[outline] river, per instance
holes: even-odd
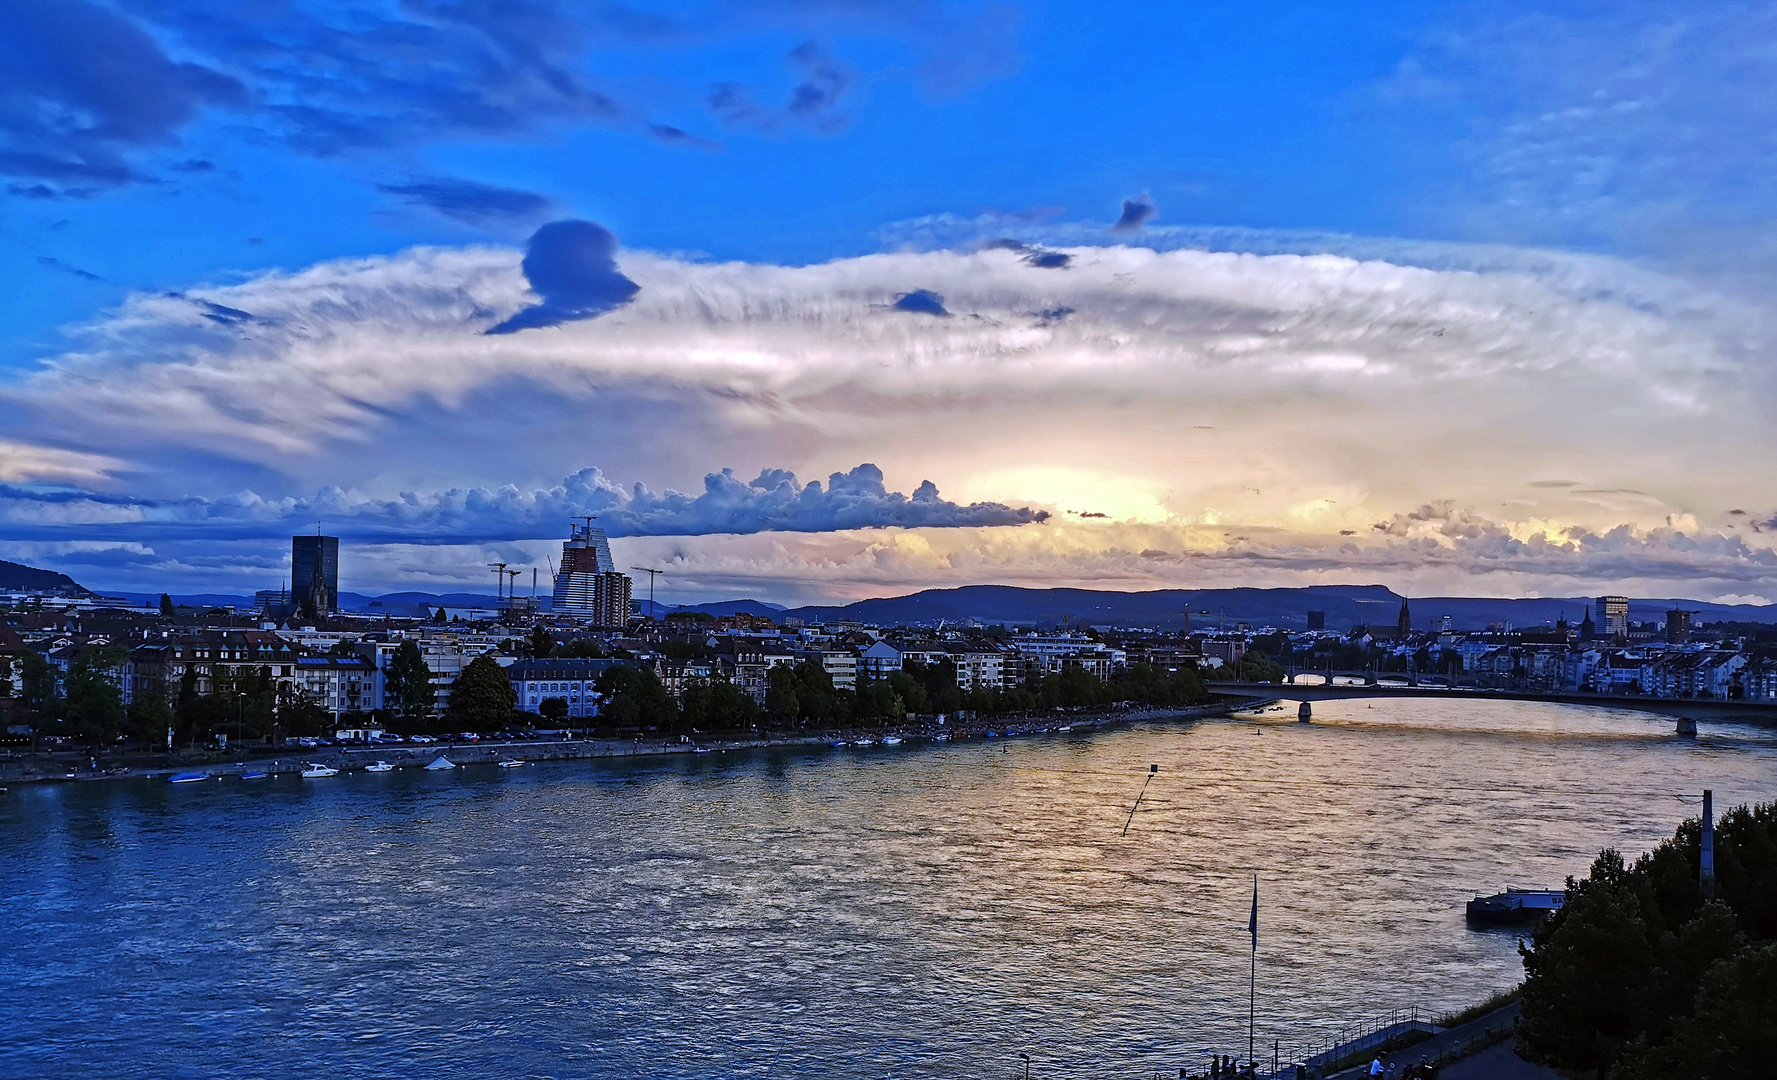
[[[1386,1009],[1463,1007],[1519,979],[1515,934],[1465,928],[1463,901],[1506,885],[1557,886],[1608,845],[1634,856],[1667,836],[1710,786],[1720,807],[1777,798],[1777,734],[1757,727],[1704,723],[1696,740],[1675,739],[1670,719],[1622,711],[1522,702],[1389,699],[1316,702],[1314,724],[1295,724],[1295,707],[1227,720],[868,750],[803,749],[635,759],[174,785],[148,780],[14,786],[0,804],[0,1075],[210,1077],[1009,1077],[1031,1056],[1033,1076],[1139,1078],[1246,1049],[1251,876],[1260,878],[1256,1028],[1260,1045],[1301,1040]],[[1125,836],[1120,834],[1152,765],[1160,766]]]

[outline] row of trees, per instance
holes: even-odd
[[[149,744],[163,744],[170,732],[175,743],[203,743],[224,732],[238,739],[259,739],[278,731],[296,735],[321,733],[327,725],[329,714],[317,703],[274,683],[270,667],[214,670],[209,693],[198,693],[199,677],[195,668],[186,670],[176,688],[145,688],[124,704],[121,670],[129,655],[122,646],[98,645],[84,648],[72,657],[66,676],[58,681],[56,669],[35,651],[0,658],[0,699],[13,695],[15,680],[20,686],[17,705],[34,730],[40,734],[68,736],[91,745],[102,745],[123,737]]]
[[[1687,821],[1671,839],[1630,865],[1614,850],[1602,852],[1583,881],[1569,880],[1566,905],[1522,948],[1526,971],[1519,1031],[1521,1049],[1532,1059],[1563,1069],[1584,1071],[1618,1080],[1750,1080],[1772,1076],[1777,1062],[1777,802],[1728,812],[1716,829],[1714,889],[1707,894],[1699,882],[1700,822]]]
[[[745,691],[725,683],[691,685],[675,701],[649,668],[624,664],[610,666],[594,683],[601,700],[599,727],[668,732],[748,730],[762,721],[786,727],[870,727],[901,723],[910,714],[970,712],[991,715],[1128,702],[1159,706],[1196,704],[1207,698],[1194,671],[1164,672],[1138,664],[1107,683],[1078,667],[1032,678],[1020,687],[961,690],[954,663],[914,664],[880,679],[861,675],[856,689],[839,689],[819,661],[772,667],[762,711]],[[68,734],[97,745],[124,736],[152,745],[164,741],[170,728],[177,743],[204,743],[225,732],[238,739],[325,734],[330,714],[297,690],[274,681],[270,668],[213,669],[211,692],[200,694],[197,669],[187,668],[176,690],[145,689],[125,707],[119,673],[128,653],[119,646],[93,646],[77,654],[58,694],[55,670],[37,653],[0,660],[0,693],[12,692],[11,664],[22,664],[23,707],[38,732]],[[448,712],[435,718],[432,677],[417,643],[407,639],[399,647],[384,668],[384,710],[372,718],[405,735],[447,731],[494,731],[523,722],[507,672],[489,655],[471,660],[453,684]],[[553,697],[539,704],[542,717],[558,723],[567,717],[568,701]]]

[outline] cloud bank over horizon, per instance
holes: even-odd
[[[319,519],[388,549],[359,564],[389,584],[444,581],[479,582],[481,557],[451,546],[515,544],[532,560],[548,551],[535,525],[593,512],[650,559],[677,559],[685,595],[747,583],[778,596],[849,595],[970,580],[1092,584],[1290,584],[1378,578],[1457,592],[1566,594],[1638,583],[1664,594],[1777,597],[1769,533],[1777,495],[1759,468],[1777,442],[1758,405],[1773,391],[1768,313],[1748,300],[1605,258],[1531,250],[1146,225],[1142,247],[1110,242],[1102,226],[942,218],[899,225],[895,251],[801,266],[706,261],[617,248],[607,232],[575,244],[557,279],[508,247],[429,248],[261,274],[235,284],[143,294],[72,332],[73,348],[1,386],[0,557],[48,551],[57,568],[110,565],[105,585],[168,576],[266,575],[263,538]],[[207,553],[259,542],[261,554],[198,569]],[[794,475],[858,461],[879,462],[803,486]],[[538,472],[590,459],[601,464],[553,484]],[[616,487],[607,475],[645,476],[667,488]],[[708,469],[729,460],[759,477]]]

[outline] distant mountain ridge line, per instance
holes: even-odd
[[[759,600],[742,599],[687,605],[658,604],[661,612],[700,612],[720,617],[744,612],[776,620],[796,617],[807,622],[850,621],[885,624],[979,621],[1020,625],[1120,625],[1180,629],[1187,623],[1198,629],[1243,623],[1305,630],[1309,610],[1323,611],[1328,629],[1348,629],[1360,625],[1394,626],[1403,596],[1383,585],[1323,585],[1279,588],[1179,589],[1123,591],[1074,588],[1035,589],[1021,586],[971,585],[830,605],[808,605],[791,608]],[[1508,622],[1522,629],[1566,618],[1577,627],[1595,598],[1591,597],[1515,598],[1407,596],[1414,628],[1434,629],[1447,614],[1457,630],[1478,630],[1495,623]],[[493,609],[498,600],[492,594],[403,591],[377,595],[341,593],[342,609],[408,615],[440,607]],[[1734,621],[1777,624],[1777,605],[1728,605],[1678,598],[1631,598],[1631,619],[1658,622],[1672,606],[1696,611],[1701,622]],[[174,594],[175,602],[189,606],[251,606],[251,597],[222,594]],[[122,593],[137,604],[155,602],[160,594]]]

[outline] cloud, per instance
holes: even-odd
[[[100,276],[50,256],[38,256],[36,260],[38,264],[85,280],[97,282],[106,280]]]
[[[675,142],[672,128],[642,118],[659,85],[600,75],[588,57],[663,45],[757,48],[756,42],[806,39],[787,55],[793,82],[783,109],[717,109],[718,114],[764,125],[782,118],[827,133],[845,126],[837,107],[857,77],[812,37],[828,33],[910,46],[912,62],[883,73],[947,92],[1015,71],[1017,16],[1002,5],[942,2],[887,6],[832,0],[801,4],[761,4],[716,0],[680,14],[645,12],[620,4],[575,5],[559,0],[421,0],[367,6],[312,0],[223,6],[194,0],[140,0],[104,6],[85,0],[3,0],[8,32],[0,43],[0,174],[23,179],[15,191],[27,197],[70,198],[156,178],[156,157],[221,109],[246,117],[250,139],[321,158],[452,140],[527,136],[560,124],[619,126]],[[185,156],[161,166],[170,173],[210,171],[209,158]]]
[[[835,130],[846,122],[836,112],[841,98],[854,81],[851,73],[841,65],[818,42],[808,41],[791,50],[789,57],[791,64],[800,73],[800,80],[791,92],[785,110],[789,115],[827,131]]]
[[[76,527],[86,536],[100,536],[107,526],[122,528],[119,535],[157,541],[206,536],[234,539],[282,536],[316,521],[365,542],[479,542],[553,535],[569,519],[595,514],[610,536],[691,536],[769,532],[813,533],[856,529],[989,527],[1042,523],[1049,513],[984,501],[965,505],[945,500],[928,480],[909,495],[887,490],[880,468],[866,464],[804,485],[788,470],[765,469],[753,481],[740,480],[730,468],[706,475],[699,494],[612,484],[598,468],[583,469],[551,488],[461,487],[429,492],[405,491],[390,499],[377,499],[332,487],[307,497],[266,499],[248,490],[222,496],[156,500],[79,491],[0,487],[0,521],[13,539],[54,537],[63,528]],[[41,473],[40,467],[19,470],[22,476]]]
[[[1047,250],[1041,247],[1024,243],[1016,240],[1001,238],[984,245],[988,249],[1001,249],[1017,252],[1025,264],[1041,269],[1065,269],[1071,264],[1073,256],[1066,252]]]
[[[1420,213],[1478,238],[1633,251],[1682,264],[1730,271],[1755,266],[1767,275],[1777,268],[1777,251],[1766,240],[1777,200],[1777,150],[1767,135],[1777,123],[1777,104],[1761,89],[1777,77],[1777,58],[1767,45],[1777,34],[1777,11],[1732,0],[1699,0],[1680,9],[1644,0],[1604,6],[1471,9],[1457,21],[1431,25],[1389,78],[1358,104],[1394,132],[1451,131],[1456,138],[1434,150],[1447,173],[1435,176]]]
[[[1133,199],[1124,199],[1121,204],[1121,210],[1118,219],[1111,227],[1112,231],[1125,232],[1139,230],[1158,214],[1158,209],[1146,192]]]
[[[943,296],[928,289],[918,289],[897,295],[892,306],[894,310],[911,313],[948,317],[951,313],[946,309]]]
[[[707,150],[720,150],[722,145],[711,140],[700,138],[676,126],[658,123],[648,124],[648,131],[656,139],[667,144],[691,147]]]
[[[428,248],[132,297],[72,333],[67,350],[0,384],[0,424],[15,443],[115,462],[77,483],[79,499],[15,500],[16,512],[102,522],[113,540],[172,516],[187,495],[200,523],[241,492],[244,505],[319,507],[314,492],[339,488],[343,505],[392,506],[414,492],[416,521],[444,521],[443,491],[546,491],[576,462],[694,492],[710,461],[734,462],[741,477],[771,465],[824,476],[835,464],[874,460],[892,477],[928,477],[957,503],[1110,513],[1110,520],[1059,516],[1017,543],[968,529],[935,540],[921,527],[866,542],[912,577],[1029,580],[1014,562],[1082,580],[1139,581],[1140,551],[1171,551],[1208,581],[1411,579],[1504,590],[1574,585],[1580,573],[1684,572],[1724,594],[1754,592],[1766,535],[1743,527],[1745,554],[1712,538],[1727,506],[1768,507],[1758,463],[1777,453],[1777,433],[1759,410],[1774,388],[1769,315],[1743,301],[1613,260],[1469,246],[1350,244],[1365,255],[1259,254],[1185,246],[1212,233],[1152,227],[1143,246],[1103,245],[1103,228],[1086,223],[1013,230],[1017,242],[1072,256],[1065,274],[1036,268],[1006,249],[899,251],[801,266],[704,261],[625,251],[617,306],[542,334],[481,333],[533,305],[580,312],[609,293],[528,289],[519,253],[503,247]],[[912,281],[968,319],[886,316]],[[783,540],[785,573],[833,548],[834,540]],[[1574,477],[1573,487],[1539,487],[1528,505],[1524,477]],[[1308,242],[1289,234],[1251,239],[1270,251]],[[1647,430],[1683,430],[1684,439],[1646,439]],[[161,533],[161,555],[186,557]]]
[[[532,236],[522,266],[531,288],[543,301],[522,310],[485,332],[489,334],[507,334],[526,329],[557,326],[564,322],[592,318],[629,302],[640,288],[616,269],[616,238],[605,228],[590,222],[569,220],[549,223],[539,228]]]
[[[8,31],[0,38],[0,172],[36,181],[20,191],[39,198],[125,184],[139,177],[128,156],[134,151],[173,144],[181,128],[210,106],[240,107],[246,103],[247,91],[239,81],[208,66],[171,60],[151,35],[130,20],[86,0],[59,0],[55,3],[12,2],[2,6]]]
[[[555,209],[552,200],[538,193],[449,177],[409,177],[404,183],[378,184],[378,191],[398,197],[408,205],[425,207],[454,220],[473,226],[529,221],[550,214]]]

